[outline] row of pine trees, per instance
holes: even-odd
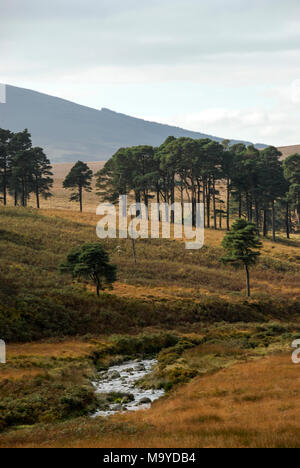
[[[289,156],[283,163],[280,159],[282,155],[277,148],[271,146],[260,151],[252,145],[247,147],[243,144],[230,145],[230,141],[225,140],[222,144],[208,139],[195,140],[190,138],[179,138],[169,137],[160,147],[140,146],[119,149],[97,174],[97,182],[98,194],[107,201],[116,202],[119,195],[133,193],[137,203],[143,201],[147,206],[150,200],[172,204],[178,196],[182,201],[187,200],[195,206],[197,202],[203,202],[205,206],[205,225],[216,229],[222,226],[222,219],[226,220],[226,228],[230,230],[231,216],[245,219],[256,224],[258,233],[267,236],[271,229],[273,239],[275,240],[277,230],[284,228],[289,239],[290,233],[299,229],[300,213],[300,154]]]
[[[32,143],[31,136],[27,129],[21,132],[14,133],[8,130],[0,129],[0,198],[5,206],[8,204],[8,195],[13,197],[15,206],[20,205],[26,207],[32,195],[35,197],[37,208],[40,208],[40,197],[46,199],[52,196],[53,179],[52,166],[43,149],[39,147],[33,147]],[[62,184],[65,189],[72,189],[70,201],[76,201],[80,203],[80,209],[82,212],[82,190],[91,191],[91,181],[93,176],[92,172],[85,163],[78,161],[72,168]]]
[[[205,227],[221,228],[225,218],[227,230],[230,230],[231,216],[245,219],[256,224],[258,233],[267,236],[270,230],[275,241],[277,230],[285,228],[287,236],[300,229],[300,154],[293,154],[282,162],[280,153],[277,148],[271,146],[260,151],[251,145],[247,147],[243,144],[231,144],[227,139],[222,144],[208,139],[195,140],[190,138],[179,138],[169,137],[162,145],[156,148],[144,145],[119,149],[96,175],[97,194],[104,200],[116,203],[120,195],[133,194],[137,204],[143,201],[147,207],[151,200],[172,204],[179,198],[182,203],[187,200],[196,208],[197,201],[205,204]],[[22,132],[15,133],[0,128],[0,190],[3,203],[7,204],[8,195],[13,196],[15,205],[26,206],[32,193],[36,200],[36,207],[40,207],[40,197],[47,198],[52,195],[53,177],[51,163],[41,147],[32,147],[31,135],[26,129]],[[63,183],[63,188],[72,189],[70,200],[79,202],[81,212],[83,204],[83,190],[91,191],[92,172],[85,163],[78,161],[72,168]]]
[[[40,197],[47,198],[51,196],[51,189],[53,185],[52,168],[49,160],[41,147],[32,147],[31,135],[26,128],[23,132],[14,133],[8,130],[0,129],[0,187],[2,200],[5,206],[8,200],[8,195],[13,196],[15,206],[18,205],[26,206],[31,195],[34,194],[36,201],[36,206],[40,208]]]

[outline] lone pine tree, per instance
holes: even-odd
[[[260,250],[262,245],[257,236],[257,228],[255,224],[239,218],[237,221],[233,223],[231,231],[226,234],[222,242],[223,247],[227,253],[226,256],[222,257],[221,261],[225,264],[231,263],[235,266],[243,265],[245,267],[246,275],[246,279],[247,297],[250,297],[250,278],[249,267],[256,264],[257,260],[260,255]]]
[[[109,286],[116,281],[116,266],[110,264],[108,254],[101,244],[99,243],[88,243],[73,249],[68,253],[66,261],[59,266],[61,273],[70,273],[75,278],[83,278],[92,281],[96,287],[97,296],[99,296],[100,290],[104,288],[104,284]]]
[[[63,183],[63,188],[67,189],[71,189],[75,190],[71,194],[70,201],[74,201],[79,202],[80,206],[80,212],[82,212],[83,202],[83,190],[88,192],[92,191],[91,185],[91,181],[93,176],[93,172],[89,168],[86,163],[82,162],[83,161],[78,161],[71,169],[65,179]]]

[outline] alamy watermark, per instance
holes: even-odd
[[[172,238],[185,240],[185,247],[190,250],[201,249],[204,244],[204,207],[203,203],[175,203],[171,205],[164,203],[152,203],[148,206],[143,203],[133,203],[128,206],[128,200],[126,195],[119,196],[119,210],[114,204],[106,203],[102,203],[97,207],[96,214],[103,217],[98,223],[96,229],[97,236],[102,239],[111,238],[151,239],[167,239]]]
[[[6,345],[4,340],[0,340],[0,364],[6,364]]]
[[[0,84],[0,104],[5,104],[6,102],[6,85],[4,84]]]
[[[292,354],[292,362],[295,364],[300,364],[300,357],[299,359],[300,351],[300,339],[296,339],[298,340],[294,340],[291,346],[293,348],[297,348]]]

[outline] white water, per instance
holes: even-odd
[[[141,409],[147,409],[151,407],[151,403],[139,404],[140,400],[143,398],[149,398],[152,402],[163,396],[165,392],[161,389],[157,390],[145,390],[136,386],[135,383],[143,377],[152,371],[153,368],[157,361],[155,360],[142,360],[138,362],[131,361],[118,365],[110,367],[100,380],[93,383],[96,389],[96,393],[102,394],[100,393],[106,394],[114,392],[121,393],[129,393],[134,395],[134,400],[123,405],[121,410],[115,403],[110,404],[109,410],[105,411],[97,411],[94,415],[94,417],[101,416],[108,416],[116,413],[120,411],[135,411]],[[108,376],[114,372],[118,372],[121,376],[113,379]],[[140,368],[144,365],[144,369]]]

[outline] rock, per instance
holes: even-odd
[[[115,404],[111,406],[111,409],[114,411],[121,411],[122,409],[122,405],[120,404]]]
[[[112,371],[108,373],[107,377],[110,379],[115,379],[120,378],[120,373],[117,371]]]
[[[135,369],[138,371],[145,371],[146,369],[144,365],[144,364],[141,363],[137,365]]]
[[[147,397],[143,397],[141,400],[140,399],[138,404],[140,405],[145,404],[150,404],[152,403],[151,399]]]
[[[121,401],[121,404],[124,404],[129,403],[133,401],[134,401],[134,395],[132,394],[127,394],[129,395],[124,395],[124,396]]]

